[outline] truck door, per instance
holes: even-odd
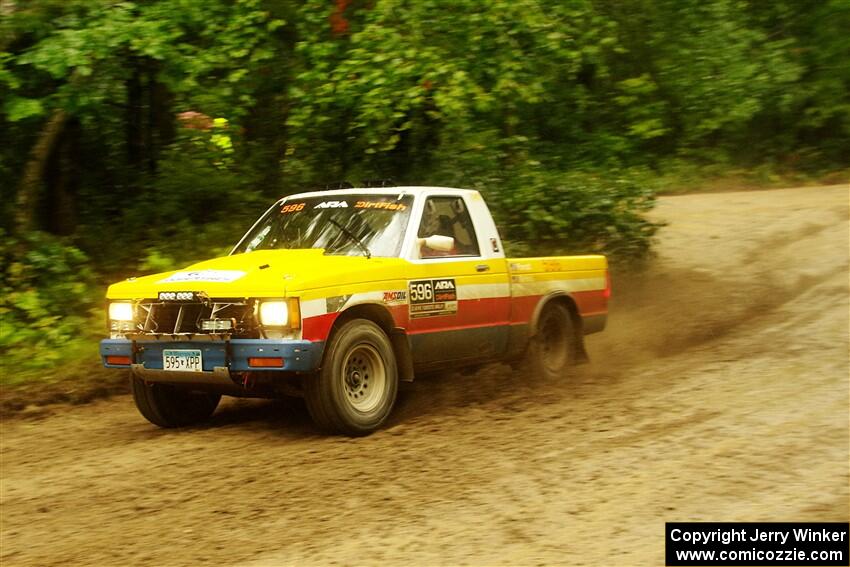
[[[426,199],[417,232],[411,277],[408,283],[410,317],[408,330],[414,350],[414,363],[421,365],[453,360],[492,359],[505,351],[509,331],[510,296],[506,263],[492,238],[477,231],[465,196],[431,196]],[[489,221],[489,213],[481,200],[480,204]]]

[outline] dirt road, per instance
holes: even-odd
[[[499,365],[473,376],[452,376],[416,382],[404,394],[388,428],[363,439],[325,438],[315,432],[304,409],[295,404],[241,401],[225,403],[209,426],[182,431],[160,431],[139,418],[127,395],[35,419],[11,419],[2,425],[2,565],[103,565],[466,564],[662,565],[664,521],[848,520],[848,508],[848,389],[848,186],[841,187],[682,196],[663,199],[655,215],[670,223],[661,233],[658,258],[647,276],[615,282],[615,302],[608,332],[589,338],[592,362],[562,383],[530,383]]]

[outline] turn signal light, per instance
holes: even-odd
[[[254,367],[273,367],[282,368],[284,365],[284,359],[281,357],[249,357],[248,362],[249,366]]]
[[[108,355],[110,356],[106,356],[106,363],[113,365],[125,365],[129,366],[131,363],[131,358],[128,356]]]

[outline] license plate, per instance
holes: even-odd
[[[201,350],[189,350],[163,349],[163,369],[167,371],[180,371],[199,372],[203,371]]]

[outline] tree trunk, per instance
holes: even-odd
[[[75,233],[77,222],[77,195],[79,184],[81,158],[80,151],[81,123],[77,118],[69,118],[52,154],[49,159],[45,176],[46,186],[46,201],[44,209],[46,213],[44,217],[46,230],[54,234],[67,236]]]
[[[174,111],[172,111],[173,97],[168,88],[152,73],[150,79],[151,86],[150,121],[150,126],[153,130],[153,136],[154,142],[149,150],[151,154],[151,172],[156,172],[162,150],[174,141],[176,134]]]
[[[32,149],[18,186],[16,198],[15,227],[19,233],[35,228],[35,222],[39,199],[39,195],[43,180],[46,165],[56,143],[66,124],[68,117],[64,110],[56,109],[52,114],[43,127]]]
[[[132,68],[131,74],[126,83],[127,101],[125,120],[125,134],[127,157],[127,163],[137,174],[142,169],[144,152],[143,111],[143,91],[141,65],[139,59],[133,58],[129,63]]]

